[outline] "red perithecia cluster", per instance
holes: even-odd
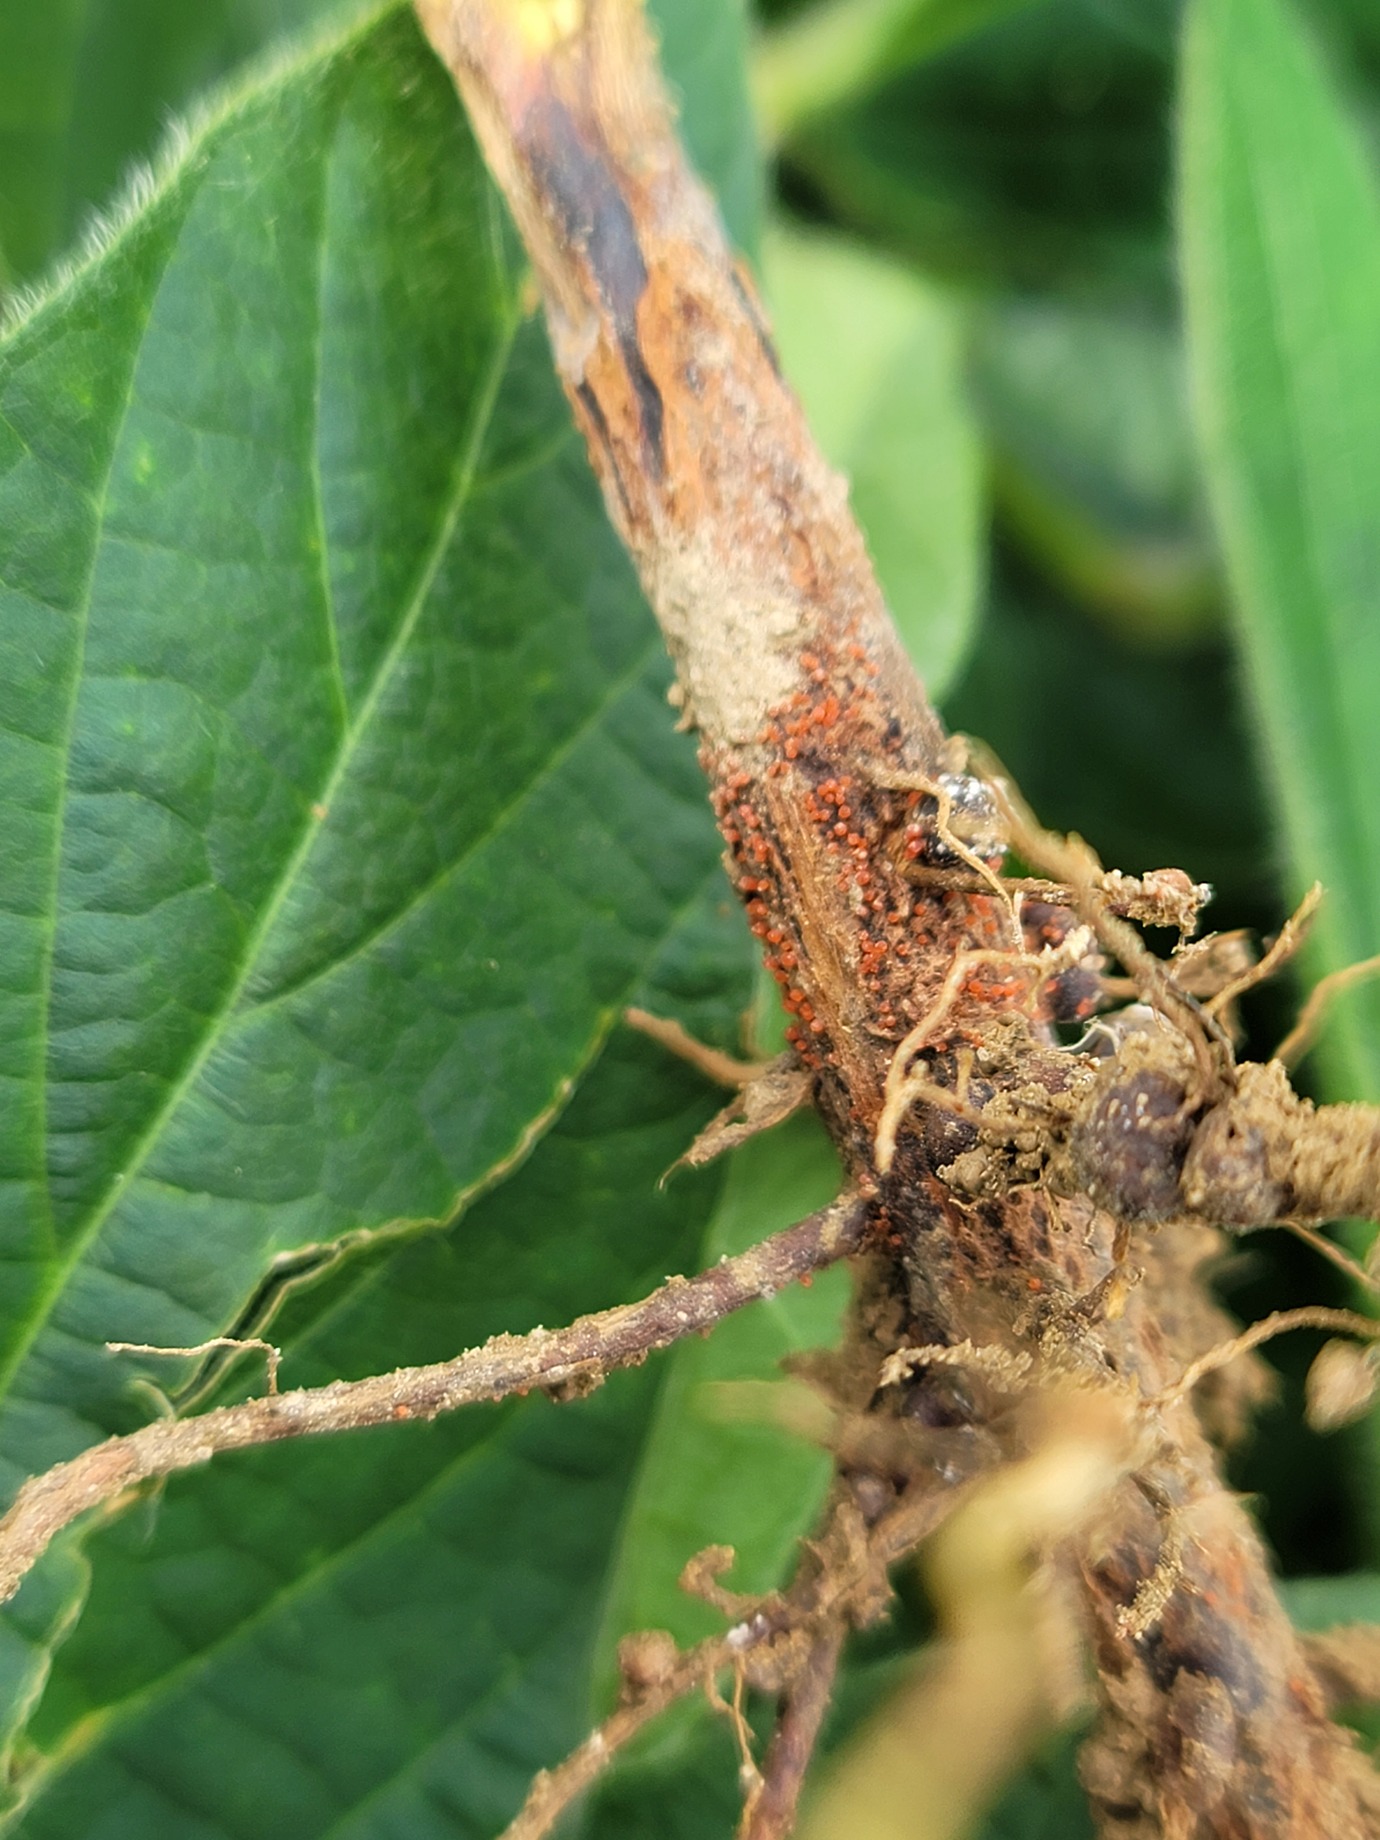
[[[773,845],[765,833],[761,817],[745,796],[753,784],[753,775],[740,769],[733,771],[715,791],[713,800],[720,827],[732,857],[736,883],[743,897],[750,928],[764,946],[764,963],[782,990],[784,1007],[798,1020],[787,1029],[787,1038],[810,1066],[817,1068],[823,1063],[817,1038],[826,1031],[804,992],[792,981],[800,963],[795,944],[772,910],[778,904],[765,898],[777,894],[779,865]]]
[[[768,768],[769,775],[779,778],[812,742],[817,742],[841,723],[852,726],[858,723],[876,702],[871,684],[854,681],[857,673],[871,680],[879,674],[879,667],[862,645],[852,641],[843,647],[833,669],[814,652],[804,651],[799,658],[802,672],[811,688],[796,691],[788,701],[773,708],[759,738],[763,745],[779,750],[783,757]]]
[[[859,644],[842,647],[837,669],[828,669],[813,651],[800,656],[804,686],[770,713],[757,741],[773,755],[764,769],[768,781],[790,776],[799,788],[800,809],[832,870],[852,932],[852,955],[867,1002],[871,1030],[900,1039],[930,996],[913,992],[909,960],[924,960],[938,914],[946,911],[967,944],[1000,942],[999,904],[990,896],[932,891],[922,896],[905,880],[905,863],[951,861],[935,830],[934,801],[921,791],[871,785],[840,766],[894,753],[894,743],[880,735],[872,683],[877,670]],[[800,982],[799,942],[785,924],[776,841],[755,799],[759,776],[737,767],[718,781],[713,801],[752,930],[763,944],[765,964],[779,985],[792,1020],[786,1036],[809,1067],[837,1063],[825,1026]],[[979,993],[990,1001],[1007,994],[994,986]]]
[[[860,643],[844,645],[833,668],[810,650],[801,654],[800,665],[806,685],[771,710],[757,740],[774,755],[765,768],[767,779],[779,779],[793,772],[805,781],[803,813],[820,833],[826,852],[839,860],[839,887],[861,892],[863,913],[870,905],[885,906],[879,897],[867,900],[875,826],[850,804],[851,778],[830,774],[830,760],[848,752],[860,729],[875,720],[875,696],[870,681],[879,671]],[[825,1040],[826,1025],[795,978],[800,966],[796,942],[782,922],[776,847],[750,797],[755,776],[740,769],[726,775],[713,799],[752,931],[763,943],[765,964],[781,988],[783,1003],[793,1019],[785,1034],[805,1063],[815,1069],[838,1059]],[[862,926],[857,944],[864,978],[872,983],[890,948]]]

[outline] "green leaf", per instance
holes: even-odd
[[[765,246],[764,276],[783,367],[800,396],[824,453],[851,478],[852,502],[896,622],[931,694],[942,694],[967,650],[982,584],[984,515],[981,448],[964,391],[960,328],[953,305],[909,270],[839,238],[777,230]]]
[[[867,232],[930,270],[967,279],[1120,298],[1148,293],[1163,303],[1170,294],[1165,208],[1169,171],[1167,119],[1173,63],[1172,5],[1141,5],[1137,31],[1077,0],[1050,0],[996,21],[886,84],[863,101],[806,123],[784,149],[788,169],[847,227]]]
[[[175,1482],[90,1542],[95,1581],[87,1614],[62,1650],[18,1764],[19,1834],[276,1838],[494,1835],[513,1814],[532,1773],[580,1741],[591,1719],[590,1670],[610,1571],[647,1436],[660,1375],[657,1367],[615,1376],[597,1398],[560,1410],[537,1398],[418,1425],[245,1453]],[[656,1178],[713,1106],[701,1081],[645,1040],[622,1030],[523,1168],[447,1232],[372,1251],[287,1310],[287,1385],[440,1358],[501,1328],[521,1329],[640,1294],[667,1270],[691,1268],[721,1177],[705,1171],[657,1192]],[[725,923],[709,906],[677,934],[640,997],[664,1007],[721,970]]]
[[[974,317],[973,390],[993,448],[996,499],[1007,526],[1038,564],[1089,609],[1149,644],[1182,644],[1212,624],[1220,604],[1216,562],[1200,487],[1182,350],[1174,330],[1150,315],[1096,311],[1049,299],[997,303]]]
[[[1330,893],[1316,931],[1318,969],[1332,969],[1380,950],[1380,752],[1374,712],[1380,677],[1380,630],[1374,603],[1380,572],[1380,425],[1374,412],[1380,388],[1380,181],[1363,142],[1303,25],[1281,0],[1196,0],[1189,17],[1181,124],[1180,222],[1198,426],[1250,681],[1288,846],[1295,890],[1321,878]],[[1337,1076],[1353,1092],[1380,1093],[1380,997],[1373,988],[1339,1001],[1328,1039]]]
[[[283,32],[339,6],[339,0],[200,0],[192,7],[173,0],[62,0],[35,6],[28,0],[0,0],[0,252],[0,282],[29,279],[68,246],[90,209],[105,202],[132,161],[148,157],[162,137],[167,114]]]

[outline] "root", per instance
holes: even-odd
[[[658,1017],[633,1005],[623,1012],[624,1021],[694,1067],[714,1083],[729,1088],[745,1088],[757,1081],[776,1064],[772,1061],[747,1061],[739,1059],[700,1041],[675,1019]]]
[[[163,1357],[194,1357],[221,1350],[240,1352],[259,1351],[265,1355],[266,1363],[267,1393],[270,1397],[277,1396],[281,1351],[276,1345],[257,1337],[246,1338],[218,1336],[192,1346],[179,1347],[115,1341],[105,1343],[106,1351],[113,1353],[127,1353]]]
[[[843,1650],[846,1628],[842,1619],[827,1620],[813,1639],[797,1680],[785,1698],[761,1776],[746,1800],[737,1840],[785,1840],[794,1830],[798,1801],[828,1707]]]
[[[1273,1312],[1230,1340],[1221,1344],[1189,1364],[1175,1382],[1156,1396],[1154,1403],[1162,1409],[1168,1409],[1186,1398],[1204,1377],[1280,1335],[1300,1329],[1324,1330],[1344,1333],[1362,1340],[1380,1340],[1380,1322],[1350,1311],[1319,1306],[1306,1306],[1297,1309]]]
[[[625,1682],[635,1678],[634,1697],[599,1726],[557,1768],[537,1773],[521,1810],[501,1835],[499,1840],[544,1840],[564,1815],[597,1782],[631,1740],[678,1701],[698,1690],[709,1690],[715,1673],[731,1664],[723,1638],[707,1640],[685,1654],[668,1657],[652,1678],[646,1665],[654,1644],[647,1638],[633,1638],[639,1644],[635,1661],[625,1662]],[[672,1652],[676,1645],[666,1638]]]
[[[1219,1013],[1248,992],[1276,975],[1304,944],[1323,897],[1322,884],[1315,881],[1262,958],[1214,995],[1205,1006],[1209,1013]]]
[[[596,1782],[630,1740],[677,1701],[703,1689],[716,1710],[726,1710],[738,1730],[745,1767],[745,1810],[739,1840],[782,1840],[790,1831],[799,1792],[823,1719],[847,1630],[875,1622],[889,1603],[888,1568],[910,1552],[967,1499],[966,1492],[917,1485],[870,1527],[846,1485],[838,1485],[820,1533],[807,1545],[795,1578],[786,1591],[755,1599],[724,1593],[737,1619],[728,1630],[682,1653],[662,1631],[628,1638],[620,1649],[625,1702],[557,1767],[536,1777],[524,1806],[499,1840],[544,1840],[568,1809]],[[744,1685],[783,1696],[783,1707],[763,1772],[751,1760],[740,1703]],[[716,1547],[686,1567],[698,1594],[733,1558],[727,1549]],[[735,1699],[726,1702],[716,1682],[731,1672]]]
[[[1293,1028],[1281,1042],[1275,1052],[1274,1058],[1291,1069],[1310,1051],[1332,1001],[1345,990],[1380,973],[1380,954],[1336,971],[1319,980],[1310,993]]]
[[[540,1388],[557,1400],[575,1399],[599,1386],[613,1369],[643,1362],[651,1352],[711,1327],[726,1315],[860,1249],[868,1227],[867,1205],[851,1196],[747,1251],[712,1266],[692,1279],[674,1278],[642,1300],[579,1319],[559,1332],[538,1328],[524,1336],[502,1335],[447,1362],[251,1400],[188,1418],[163,1420],[98,1445],[23,1484],[0,1524],[0,1602],[8,1599],[57,1533],[79,1515],[112,1500],[143,1481],[203,1465],[219,1452],[419,1418]]]

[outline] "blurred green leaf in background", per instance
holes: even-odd
[[[764,274],[782,366],[801,395],[813,430],[825,453],[849,478],[853,503],[894,618],[932,696],[942,696],[966,656],[980,599],[983,519],[982,455],[976,424],[963,387],[960,324],[954,303],[903,265],[838,238],[778,228],[765,246]]]
[[[1380,675],[1380,338],[1380,170],[1306,22],[1280,0],[1200,0],[1192,14],[1185,47],[1182,166],[1184,276],[1197,409],[1208,480],[1230,573],[1242,647],[1291,860],[1293,893],[1319,878],[1330,893],[1318,927],[1318,968],[1332,970],[1380,951],[1380,740],[1374,716]],[[1356,1094],[1380,1095],[1380,993],[1374,988],[1340,1003],[1332,1043],[1340,1082]]]
[[[0,1443],[6,1482],[180,1400],[242,1396],[247,1375],[106,1355],[106,1339],[176,1344],[271,1325],[289,1386],[442,1357],[487,1335],[609,1304],[781,1225],[829,1196],[835,1168],[813,1120],[657,1186],[717,1101],[698,1077],[618,1021],[633,999],[737,1048],[752,982],[690,744],[672,731],[660,642],[604,516],[523,294],[523,263],[452,98],[402,5],[290,0],[0,0],[0,533]],[[1212,923],[1271,931],[1314,874],[1331,889],[1315,970],[1380,951],[1375,701],[1380,701],[1380,25],[1371,1],[1019,0],[773,0],[750,22],[733,0],[661,0],[656,13],[688,140],[772,300],[783,361],[853,499],[908,645],[952,722],[989,740],[1049,822],[1076,827],[1127,870],[1177,863],[1219,888]],[[831,1339],[844,1299],[837,1273],[560,1411],[536,1399],[433,1425],[227,1459],[63,1542],[0,1621],[8,1795],[0,1831],[50,1840],[493,1837],[525,1788],[606,1707],[618,1637],[650,1622],[695,1635],[705,1616],[673,1583],[698,1546],[734,1541],[748,1589],[782,1577],[829,1469],[766,1405],[783,1354]],[[1287,1391],[1235,1474],[1261,1505],[1305,1621],[1373,1602],[1380,1478],[1364,1440],[1311,1438]],[[724,1727],[690,1711],[616,1773],[580,1818],[589,1840],[727,1840],[738,1802]],[[992,1809],[986,1840],[1081,1833],[1071,1741],[1061,1740]],[[912,1580],[894,1621],[849,1662],[828,1743],[840,1744],[928,1629]],[[1261,1240],[1223,1278],[1242,1311],[1339,1294],[1308,1254]],[[1328,1042],[1333,1093],[1377,1091],[1380,997],[1349,996]],[[1287,987],[1252,1009],[1253,1051],[1266,1054],[1290,1019]],[[157,154],[169,114],[192,108],[194,128]]]

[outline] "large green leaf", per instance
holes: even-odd
[[[1317,930],[1319,966],[1330,969],[1380,951],[1380,750],[1374,712],[1380,685],[1380,629],[1375,602],[1380,573],[1380,337],[1380,179],[1308,32],[1283,0],[1195,0],[1188,26],[1181,125],[1181,231],[1197,414],[1211,494],[1228,566],[1249,676],[1298,889],[1319,877],[1330,892]],[[1329,1039],[1336,1068],[1352,1091],[1380,1092],[1380,997],[1373,989],[1342,1000]]]
[[[597,1399],[559,1410],[535,1399],[418,1426],[255,1452],[175,1483],[91,1541],[95,1583],[87,1613],[59,1657],[17,1768],[20,1835],[222,1836],[491,1837],[511,1816],[533,1771],[577,1743],[590,1722],[593,1652],[629,1489],[636,1477],[658,1381],[655,1370],[615,1377]],[[664,1272],[693,1262],[719,1177],[692,1176],[657,1194],[655,1179],[707,1113],[703,1084],[644,1041],[621,1031],[524,1168],[451,1230],[365,1256],[287,1313],[287,1379],[297,1384],[445,1355],[457,1346],[641,1293]],[[725,923],[710,910],[679,931],[640,996],[665,1007],[721,971]]]
[[[158,198],[101,259],[18,328],[0,357],[6,847],[7,1164],[0,1446],[12,1477],[131,1419],[127,1368],[102,1353],[106,1338],[184,1342],[226,1322],[277,1253],[401,1223],[443,1219],[516,1154],[569,1087],[714,859],[691,760],[663,739],[660,650],[576,452],[537,324],[520,316],[514,263],[450,94],[400,16],[277,78],[204,133]]]

